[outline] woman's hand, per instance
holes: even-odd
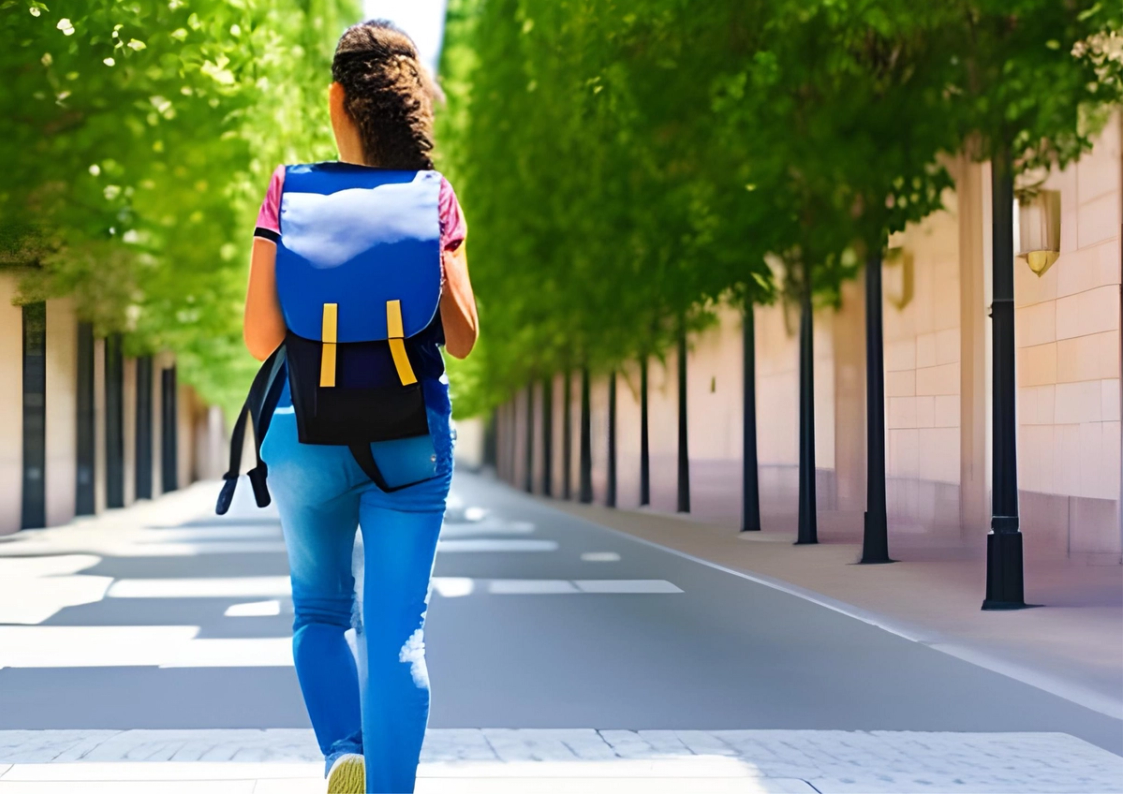
[[[462,243],[455,251],[442,253],[442,259],[445,276],[445,288],[441,296],[440,309],[445,338],[445,348],[451,356],[461,359],[466,358],[473,348],[478,336],[478,318],[476,304],[469,277],[465,244]]]
[[[244,341],[250,353],[259,361],[263,361],[271,355],[284,340],[286,328],[277,293],[275,272],[276,244],[270,240],[260,237],[254,237],[249,280],[244,316]]]

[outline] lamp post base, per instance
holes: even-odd
[[[888,554],[887,529],[887,518],[884,512],[875,512],[865,511],[864,516],[864,526],[863,549],[859,564],[885,564],[895,562]]]
[[[1022,535],[1019,531],[992,531],[987,537],[987,564],[986,597],[982,606],[982,610],[1010,610],[1027,608],[1024,598],[1023,558]]]

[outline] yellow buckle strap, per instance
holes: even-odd
[[[404,332],[400,300],[391,300],[386,302],[388,342],[393,360],[402,385],[413,385],[417,380],[408,357],[404,343]]]
[[[338,318],[338,304],[332,303],[325,303],[323,307],[322,326],[322,351],[320,381],[320,387],[334,387],[336,382],[336,353]]]

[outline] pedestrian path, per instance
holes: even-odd
[[[423,754],[418,791],[445,794],[468,792],[625,792],[829,794],[941,792],[1091,794],[1123,791],[1123,758],[1063,734],[1002,734],[812,731],[688,731],[447,729],[430,731]],[[323,791],[322,762],[310,730],[144,731],[0,731],[0,754],[11,766],[0,765],[0,792],[63,792],[109,782],[124,786],[114,791],[173,792],[186,781],[222,782],[218,790],[254,794],[293,794]]]
[[[1123,794],[1122,723],[803,598],[766,587],[574,518],[485,478],[458,474],[437,561],[426,641],[435,700],[417,788],[421,794],[659,793],[663,794],[914,792]],[[223,520],[210,515],[216,486],[205,484],[161,500],[63,527],[0,538],[0,794],[80,792],[149,793],[280,794],[323,792],[322,765],[300,698],[290,655],[292,610],[283,543],[275,514],[239,503]]]

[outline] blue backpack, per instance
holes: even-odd
[[[247,420],[254,425],[256,465],[248,474],[258,506],[268,506],[267,467],[260,457],[260,446],[287,380],[301,443],[347,446],[364,473],[383,491],[394,491],[436,476],[424,395],[415,372],[419,358],[416,338],[438,320],[441,283],[439,197],[442,177],[435,171],[390,171],[336,162],[287,166],[280,203],[280,234],[276,242],[276,286],[287,329],[283,344],[262,364],[233,429],[229,467],[216,509],[220,515],[228,511],[238,479]],[[395,448],[394,461],[414,461],[387,473],[378,466],[379,449]]]

